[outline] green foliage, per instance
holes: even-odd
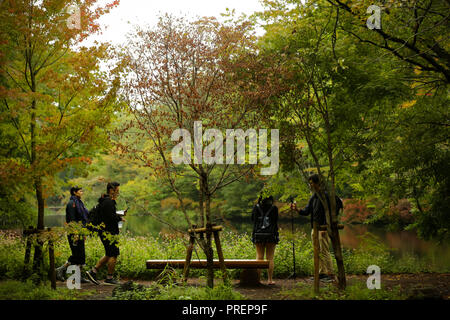
[[[14,199],[15,197],[10,194],[0,197],[0,229],[10,229],[19,227],[23,228],[32,225],[34,222],[34,212],[32,208],[32,201],[28,198],[21,196],[18,200]]]
[[[145,261],[152,259],[184,259],[188,242],[187,237],[173,236],[146,237],[124,234],[119,236],[120,255],[116,267],[117,275],[123,278],[148,280],[158,278],[160,270],[150,270],[146,269]],[[379,266],[383,273],[450,272],[449,268],[439,269],[433,264],[433,258],[420,258],[411,254],[406,254],[400,257],[393,251],[382,245],[380,240],[371,234],[366,234],[363,238],[359,247],[353,250],[345,249],[343,253],[346,272],[350,274],[366,274],[367,267],[374,264]],[[313,275],[313,254],[310,236],[302,232],[295,233],[293,237],[290,232],[280,230],[280,242],[276,247],[274,261],[274,278],[285,278],[293,272],[292,245],[292,239],[295,243],[296,265],[296,273],[300,276]],[[8,237],[2,234],[0,238],[0,271],[1,279],[21,279],[22,275],[25,250],[25,243],[18,237]],[[224,232],[221,236],[222,247],[225,258],[230,259],[256,259],[256,250],[248,235],[241,235],[231,232]],[[98,237],[88,237],[86,241],[86,263],[88,267],[93,266],[104,254],[104,249]],[[61,237],[55,246],[55,258],[57,267],[62,265],[70,255],[70,249],[65,237]],[[202,277],[206,275],[206,270],[200,269],[192,269],[190,273],[191,277]],[[206,259],[204,253],[197,247],[193,254],[192,259]],[[229,276],[234,279],[238,279],[240,270],[228,270]],[[106,270],[104,267],[99,274],[100,279],[106,276]],[[46,255],[44,268],[48,268],[48,259]],[[216,271],[216,278],[220,278],[219,271]],[[262,277],[266,277],[266,270],[265,270]],[[213,253],[216,258],[217,253]]]
[[[383,205],[367,222],[383,223],[395,228],[403,228],[407,225],[425,239],[435,238],[442,241],[447,239],[450,226],[449,205],[449,155],[448,148],[449,124],[448,69],[433,68],[445,61],[446,49],[436,52],[434,57],[427,60],[428,48],[422,45],[430,42],[440,48],[443,35],[439,21],[442,17],[439,12],[445,4],[441,1],[426,1],[427,5],[436,6],[435,11],[425,10],[413,17],[413,12],[392,1],[382,5],[390,14],[383,13],[383,31],[399,39],[415,37],[413,48],[400,45],[408,40],[399,42],[367,28],[364,22],[370,1],[346,2],[315,0],[281,0],[277,1],[263,1],[264,11],[255,15],[263,22],[266,32],[259,42],[262,54],[277,54],[281,63],[288,66],[286,74],[278,75],[286,83],[287,89],[281,91],[265,111],[272,116],[270,120],[282,129],[281,148],[282,169],[290,173],[295,169],[306,170],[313,167],[329,175],[330,151],[334,164],[336,189],[346,198],[369,199],[378,198]],[[401,219],[401,214],[392,214],[391,210],[402,198],[411,201],[415,220]],[[427,31],[417,33],[419,25]],[[448,48],[448,42],[443,41],[442,48]],[[432,60],[434,67],[424,68]],[[309,93],[320,88],[314,97]],[[413,21],[417,23],[405,25],[404,21]],[[326,114],[330,125],[324,122]],[[408,50],[413,50],[415,54],[409,55]]]
[[[312,285],[301,282],[299,282],[295,289],[284,290],[279,293],[280,296],[287,299],[295,299],[302,300],[300,299],[329,300],[403,300],[407,298],[405,294],[401,292],[400,287],[388,288],[374,289],[368,289],[365,283],[361,282],[356,282],[351,284],[346,287],[345,291],[339,291],[336,286],[331,285],[321,288],[318,295],[315,294]]]
[[[189,285],[182,280],[181,271],[167,268],[158,276],[157,281],[146,287],[132,283],[131,287],[124,290],[120,288],[112,293],[112,300],[241,300],[245,298],[240,293],[236,291],[228,284],[220,284],[211,288],[203,286],[195,286]]]
[[[371,234],[369,232],[363,236],[359,246],[355,249],[343,250],[345,270],[351,274],[365,274],[368,266],[372,265],[376,265],[380,267],[383,273],[392,272],[392,257],[388,248],[381,243],[378,238]]]
[[[217,200],[221,203],[218,207],[222,215],[226,218],[248,216],[247,212],[250,211],[258,198],[261,190],[263,186],[263,182],[255,179],[256,180],[244,181],[237,181],[229,185],[218,191],[217,196]]]
[[[114,300],[243,300],[244,296],[235,290],[230,286],[222,284],[217,285],[213,288],[201,286],[199,287],[188,285],[184,283],[176,283],[162,284],[157,282],[147,287],[139,287],[135,285],[134,289],[115,293],[111,299]]]
[[[90,291],[71,290],[66,288],[58,288],[55,290],[51,289],[49,282],[37,285],[30,281],[23,282],[11,280],[0,282],[0,300],[76,300],[93,293]]]
[[[15,235],[6,234],[2,232],[0,235],[0,280],[7,279],[19,279],[21,278],[24,265],[25,243],[20,238]]]

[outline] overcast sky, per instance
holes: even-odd
[[[213,0],[121,0],[119,6],[113,9],[110,13],[103,16],[99,20],[102,27],[106,28],[102,35],[94,37],[102,42],[106,41],[110,41],[116,44],[123,42],[127,33],[131,30],[134,24],[144,25],[148,24],[152,25],[156,24],[158,15],[166,13],[171,13],[176,15],[199,16],[214,16],[222,20],[220,13],[224,13],[226,8],[235,9],[237,15],[244,13],[249,15],[256,11],[263,10],[259,0],[222,0],[224,1]],[[102,3],[111,1],[101,0]],[[92,37],[88,43],[93,40]]]

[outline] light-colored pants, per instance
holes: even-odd
[[[327,231],[319,231],[319,238],[318,236],[319,244],[319,274],[333,274],[333,266],[331,258],[330,249],[330,239]],[[311,233],[311,237],[313,240],[314,233],[314,229],[312,229]]]

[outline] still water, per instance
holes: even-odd
[[[369,232],[374,235],[383,243],[392,250],[393,255],[399,257],[406,255],[413,255],[426,260],[446,270],[450,269],[450,244],[446,243],[439,244],[432,241],[425,241],[418,238],[414,231],[391,231],[378,227],[363,225],[345,225],[344,229],[340,231],[341,241],[343,248],[357,248],[361,241],[361,236]],[[172,232],[169,227],[157,221],[150,216],[131,216],[126,216],[126,220],[121,228],[121,232],[127,232],[137,236],[157,236],[161,232]],[[223,226],[225,231],[229,230],[234,232],[251,234],[252,228],[252,224],[249,217],[249,220],[241,219],[217,222]],[[301,217],[294,218],[294,231],[302,231],[309,235],[311,230],[309,222],[305,219]],[[60,226],[64,225],[65,215],[47,215],[45,218],[45,225],[49,227]],[[288,219],[279,221],[279,228],[290,231],[292,230],[292,220]]]

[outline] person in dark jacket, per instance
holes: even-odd
[[[274,200],[272,196],[263,199],[260,197],[257,204],[254,207],[252,213],[252,220],[254,224],[252,235],[252,241],[255,245],[257,253],[257,260],[264,260],[264,254],[269,262],[268,277],[268,284],[273,285],[275,284],[272,278],[274,267],[274,254],[276,245],[279,241],[278,223],[278,208],[273,204]],[[261,228],[264,224],[266,225],[267,235],[260,233]],[[264,216],[268,217],[266,218],[264,222]],[[260,270],[257,271],[260,275]]]
[[[100,239],[105,249],[105,256],[103,256],[91,270],[86,272],[89,279],[94,283],[98,285],[97,274],[98,270],[107,264],[108,272],[107,277],[104,282],[105,284],[116,285],[120,284],[117,280],[113,278],[115,267],[120,251],[118,245],[118,238],[119,230],[118,223],[121,221],[126,221],[117,214],[116,205],[116,200],[119,195],[119,188],[120,184],[117,182],[112,182],[107,184],[107,193],[103,195],[99,200],[99,206],[98,210],[100,218],[100,222],[104,224],[104,226],[99,232]]]
[[[56,269],[56,276],[58,280],[65,281],[65,274],[69,265],[78,265],[80,268],[80,273],[85,262],[85,237],[77,234],[68,234],[68,241],[72,254],[63,265]],[[81,187],[75,186],[70,189],[71,196],[66,208],[66,223],[76,222],[81,223],[84,227],[86,224],[88,215],[88,211],[81,199],[83,195],[83,191]],[[85,278],[81,277],[81,282],[84,283],[88,282]]]
[[[320,183],[318,174],[314,174],[308,178],[311,189],[314,193],[309,200],[307,206],[303,209],[298,210],[295,203],[291,203],[291,209],[298,212],[301,215],[305,216],[310,215],[311,219],[311,226],[312,230],[311,235],[312,240],[314,235],[313,222],[317,222],[319,226],[327,224],[324,206],[320,200],[318,194],[320,191]],[[330,251],[330,239],[327,231],[319,231],[319,277],[321,280],[326,282],[333,281],[334,277],[333,266]],[[343,208],[342,200],[336,196],[336,212]],[[325,195],[328,207],[331,208],[330,200],[328,195],[325,191]]]

